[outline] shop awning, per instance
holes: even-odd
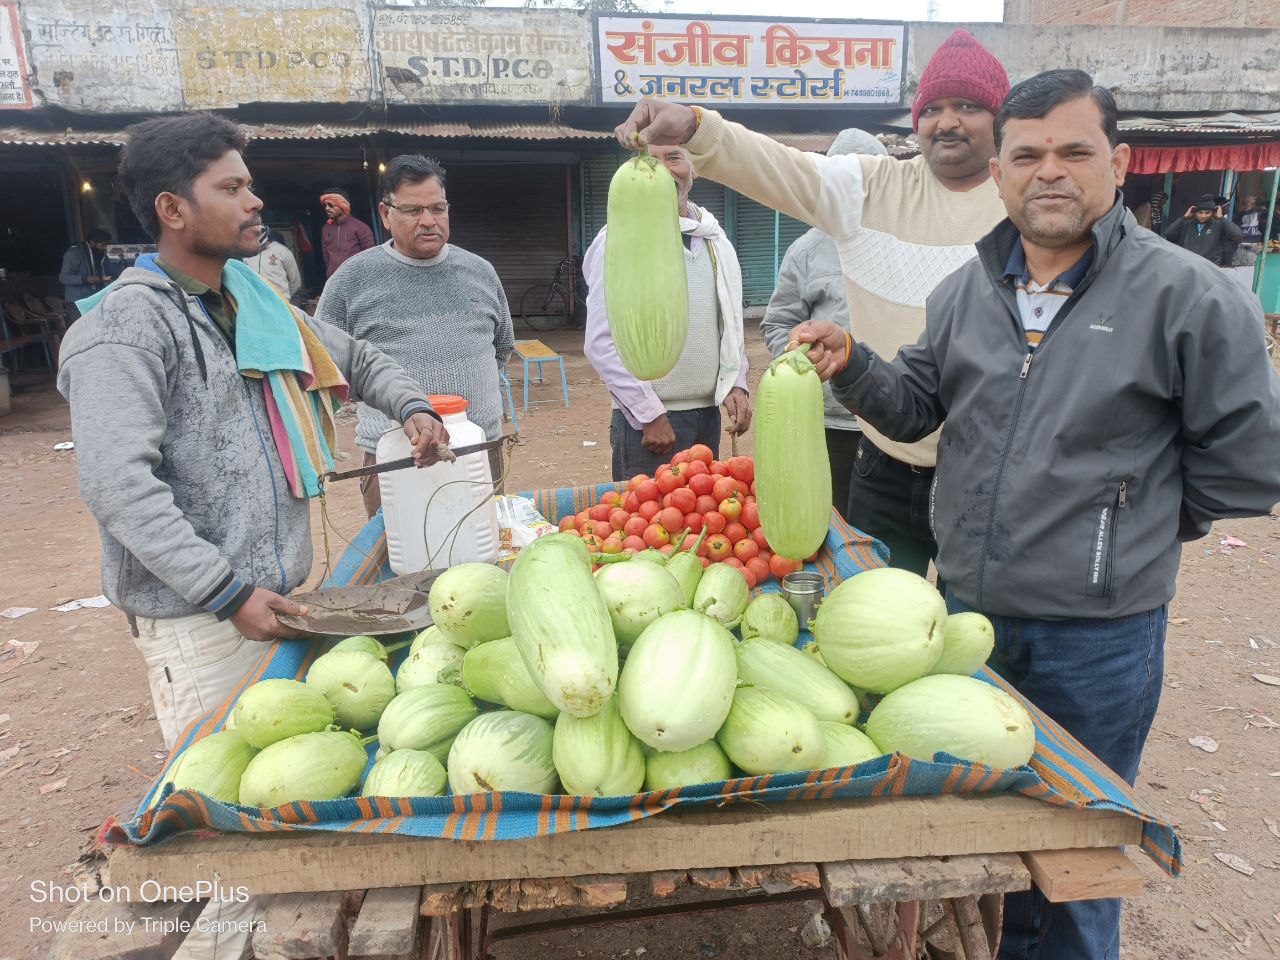
[[[1229,146],[1190,146],[1134,147],[1128,171],[1134,174],[1151,174],[1230,170],[1237,172],[1255,171],[1280,166],[1280,141]]]
[[[547,142],[579,141],[603,143],[613,140],[613,130],[592,130],[555,123],[537,123],[438,121],[434,122],[332,123],[240,123],[249,140],[283,141],[348,139],[377,135],[395,135],[449,139],[481,139]],[[98,145],[121,146],[127,141],[122,129],[77,130],[72,128],[58,130],[22,125],[0,126],[0,144],[46,146]],[[804,151],[825,152],[839,131],[769,133],[775,140]],[[913,141],[890,134],[883,137],[890,153],[907,155],[917,152]]]

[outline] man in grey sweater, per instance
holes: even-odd
[[[379,212],[392,240],[357,254],[342,265],[325,286],[315,317],[373,344],[405,368],[425,393],[458,395],[468,401],[467,418],[484,429],[489,440],[501,436],[502,397],[499,376],[513,350],[514,336],[507,300],[496,272],[489,262],[449,242],[450,224],[443,166],[420,154],[394,157],[384,174]],[[381,412],[363,402],[358,408],[357,444],[364,452],[366,465],[374,462],[379,437],[395,425]],[[373,516],[382,504],[376,476],[361,486],[368,515]],[[501,458],[493,455],[494,479],[501,474]]]
[[[813,227],[789,246],[780,266],[777,283],[761,324],[762,336],[773,357],[777,358],[784,353],[793,328],[802,322],[828,320],[846,330],[850,330],[850,318],[839,257],[834,241],[819,229]],[[856,417],[832,396],[830,385],[824,383],[825,431],[832,482],[833,504],[842,515],[846,514],[855,459],[862,434]],[[857,128],[849,128],[840,132],[827,151],[827,157],[851,154],[883,156],[888,153],[876,136]]]

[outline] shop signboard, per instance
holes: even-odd
[[[646,97],[713,106],[746,106],[764,108],[825,107],[889,107],[901,105],[906,47],[906,24],[889,22],[791,20],[767,18],[673,17],[647,15],[599,15],[596,19],[596,49],[599,103],[630,103]]]
[[[591,55],[591,20],[583,14],[570,11],[513,9],[380,7],[375,13],[374,44],[380,62],[383,97],[390,102],[461,104],[480,102],[502,104],[586,104],[592,102]]]
[[[28,76],[27,61],[15,3],[0,3],[0,109],[31,109],[34,104]]]

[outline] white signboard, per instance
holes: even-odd
[[[902,23],[826,22],[762,19],[681,18],[649,16],[598,16],[596,34],[600,102],[627,103],[647,97],[691,103],[761,107],[900,105],[905,57],[905,27]]]
[[[475,103],[546,104],[591,103],[593,91],[591,75],[591,21],[581,14],[563,11],[493,10],[470,8],[422,9],[384,8],[376,12],[374,38],[382,72],[383,91],[387,100],[420,103]]]

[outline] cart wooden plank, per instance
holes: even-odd
[[[1023,858],[1036,885],[1050,902],[1062,902],[1102,898],[1135,896],[1142,892],[1145,880],[1141,872],[1121,849],[1064,849],[1023,853]]]
[[[820,865],[823,891],[832,907],[843,907],[862,904],[960,898],[981,894],[1000,893],[1029,889],[1031,882],[1030,874],[1017,854],[976,854],[944,858],[843,861]]]
[[[55,939],[48,954],[48,960],[85,960],[88,956],[98,960],[169,960],[205,906],[205,901],[187,901],[129,904],[100,899],[92,899],[76,907],[69,917],[68,928]]]
[[[349,936],[348,920],[360,906],[360,893],[353,891],[330,891],[322,893],[277,895],[268,903],[262,917],[263,927],[254,932],[253,949],[257,960],[304,960],[317,957],[329,957],[346,960]]]
[[[370,889],[366,894],[359,913],[350,931],[349,952],[353,958],[366,957],[398,956],[411,954],[417,941],[420,924],[419,904],[421,889],[416,887]]]
[[[475,842],[393,835],[322,832],[178,837],[151,848],[119,847],[109,854],[113,881],[136,891],[147,880],[166,885],[192,884],[216,875],[254,895],[448,883],[469,883],[481,880],[586,876],[604,871],[620,874],[800,862],[822,862],[1119,846],[1141,842],[1141,822],[1118,812],[1058,807],[1015,794],[821,801],[765,806],[754,804],[671,812],[622,826],[520,840]]]

